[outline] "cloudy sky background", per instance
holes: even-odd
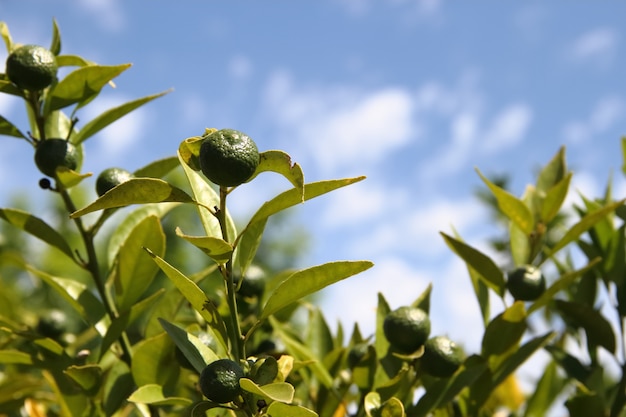
[[[463,264],[451,255],[437,232],[455,229],[471,244],[485,249],[485,239],[494,233],[486,211],[473,195],[481,183],[473,167],[488,175],[510,174],[514,193],[520,195],[539,165],[548,161],[563,144],[575,175],[570,201],[576,201],[575,190],[599,197],[612,171],[617,191],[626,194],[622,177],[619,138],[626,133],[626,35],[623,22],[626,3],[614,1],[447,2],[442,0],[325,0],[306,2],[196,2],[182,3],[110,0],[70,1],[0,0],[0,19],[8,23],[15,42],[49,45],[52,17],[56,17],[63,36],[63,53],[80,55],[102,64],[133,63],[133,67],[116,80],[117,90],[108,89],[78,117],[86,121],[102,110],[131,99],[174,87],[175,91],[107,128],[87,143],[87,171],[98,172],[111,164],[133,170],[155,159],[172,155],[183,138],[201,134],[205,127],[234,128],[248,133],[262,149],[283,149],[302,165],[308,181],[366,174],[368,180],[297,208],[291,222],[305,225],[313,240],[302,266],[340,259],[372,259],[376,267],[323,293],[330,320],[359,321],[367,332],[372,329],[377,292],[382,291],[394,308],[410,302],[431,282],[434,286],[432,297],[433,333],[445,333],[477,352],[481,334],[479,314]],[[31,163],[32,154],[25,142],[3,137],[0,158],[0,202],[22,187],[33,187],[39,176],[13,175],[13,170]],[[284,180],[266,175],[257,180],[263,187],[243,186],[234,198],[234,213],[243,217],[276,192],[288,187]],[[0,115],[19,122],[23,107],[0,95]]]

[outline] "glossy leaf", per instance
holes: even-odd
[[[556,300],[556,308],[572,323],[579,327],[582,327],[586,332],[588,341],[594,345],[601,346],[610,352],[615,354],[616,344],[616,339],[612,327],[605,317],[598,311],[589,306],[584,304],[571,302],[560,300]]]
[[[213,309],[207,309],[208,300],[204,292],[191,280],[160,257],[155,254],[148,249],[145,249],[155,262],[180,291],[192,306],[209,325],[213,332],[216,339],[221,345],[225,352],[227,349],[227,332],[221,316]]]
[[[569,187],[573,173],[569,173],[560,181],[548,190],[546,192],[545,197],[543,200],[541,210],[541,220],[545,223],[547,223],[554,219],[559,212],[564,202],[569,190]]]
[[[243,390],[261,397],[265,399],[269,403],[275,401],[279,401],[285,403],[292,403],[295,393],[295,389],[291,384],[284,382],[280,382],[268,384],[261,386],[258,385],[253,381],[247,378],[242,378],[240,381],[240,386]]]
[[[459,256],[484,279],[486,284],[502,297],[504,294],[506,285],[503,272],[489,257],[471,246],[444,233],[440,232],[449,247]]]
[[[260,321],[267,318],[281,309],[291,304],[332,284],[364,271],[372,267],[373,263],[366,261],[336,261],[297,271],[292,274],[279,285],[269,296],[260,316]]]
[[[584,216],[580,221],[569,228],[565,234],[555,245],[555,246],[547,250],[547,256],[550,257],[566,246],[570,243],[578,239],[581,235],[592,227],[597,223],[605,218],[606,216],[615,211],[615,209],[623,205],[626,199],[624,199],[603,207]]]
[[[154,178],[131,178],[131,179],[118,185],[87,206],[72,213],[70,218],[76,218],[92,212],[109,208],[123,207],[134,204],[141,204],[170,202],[193,203],[194,201],[187,193],[163,180]]]
[[[283,175],[300,193],[302,203],[304,200],[304,174],[299,164],[292,162],[291,157],[285,152],[278,150],[269,150],[259,154],[260,162],[254,174],[247,182],[249,182],[262,172],[266,172],[270,171]]]
[[[185,240],[200,249],[212,259],[219,264],[224,264],[230,260],[233,253],[233,249],[232,245],[220,238],[208,236],[190,236],[183,233],[180,228],[176,228],[176,232],[177,236]]]
[[[109,66],[91,65],[79,68],[71,72],[49,91],[49,98],[44,111],[46,115],[53,111],[75,104],[85,103],[97,96],[105,85],[131,66],[131,64],[121,64],[123,65]]]
[[[163,393],[163,386],[156,384],[149,384],[139,387],[128,399],[128,401],[136,403],[149,404],[160,406],[170,405],[173,406],[177,405],[182,406],[187,406],[193,404],[190,399],[182,397],[166,397]]]
[[[200,339],[177,326],[159,317],[159,321],[164,329],[176,345],[198,373],[202,372],[206,366],[206,365],[219,359],[216,353],[203,343]]]
[[[26,139],[26,136],[13,124],[4,117],[0,115],[0,135],[3,135]]]
[[[117,271],[115,282],[118,309],[123,312],[130,308],[134,303],[138,301],[149,286],[154,278],[159,268],[144,252],[144,247],[149,247],[151,252],[159,256],[163,256],[165,252],[165,236],[159,220],[156,216],[149,216],[143,220],[133,229],[120,249],[116,265]]]
[[[267,410],[267,415],[274,417],[316,417],[319,415],[311,410],[299,405],[293,405],[275,401],[271,404],[269,406]]]
[[[81,143],[101,130],[129,113],[157,98],[161,97],[169,92],[169,90],[164,92],[137,99],[107,110],[96,117],[84,125],[81,129],[75,136],[73,140],[74,143]]]
[[[237,238],[236,243],[239,249],[239,253],[238,257],[241,270],[245,271],[252,261],[255,255],[268,218],[286,209],[294,206],[302,202],[302,196],[300,192],[296,187],[280,194],[272,199],[264,203],[258,211],[253,216]],[[363,180],[366,177],[356,177],[353,178],[323,181],[305,184],[304,189],[304,201],[309,200],[335,190]]]
[[[58,249],[67,256],[74,261],[75,260],[73,251],[63,236],[44,221],[36,217],[31,214],[21,210],[8,209],[0,209],[0,218],[30,234],[53,247]]]
[[[534,220],[530,209],[524,202],[490,181],[477,170],[478,173],[481,178],[490,189],[497,201],[499,209],[526,234],[530,234],[534,228]]]

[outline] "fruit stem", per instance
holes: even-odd
[[[245,358],[244,346],[241,329],[238,316],[238,312],[236,298],[236,288],[234,280],[232,261],[232,254],[230,258],[226,263],[225,268],[221,269],[226,281],[227,291],[227,297],[230,314],[232,342],[234,358],[237,362]],[[219,190],[220,202],[220,207],[216,214],[219,222],[223,240],[230,243],[228,231],[227,220],[226,201],[228,193],[228,189],[221,185]]]
[[[78,229],[84,244],[87,254],[87,260],[84,265],[92,277],[103,303],[106,313],[112,321],[118,317],[114,307],[114,303],[105,287],[101,274],[94,243],[93,234],[85,228],[81,218],[77,217],[74,221]],[[131,361],[131,350],[130,343],[125,332],[123,332],[119,340],[122,351],[122,358],[130,367]],[[77,210],[68,191],[57,181],[57,189],[63,200],[68,211],[71,213]]]
[[[34,121],[38,131],[38,135],[36,135],[36,140],[41,141],[45,140],[45,118],[41,113],[41,109],[39,92],[35,91],[31,92],[26,92],[27,102],[31,109],[33,114]]]

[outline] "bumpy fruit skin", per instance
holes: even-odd
[[[431,324],[428,315],[425,311],[415,307],[403,306],[389,313],[385,318],[383,324],[383,331],[385,336],[393,348],[400,352],[408,354],[414,352],[422,346],[426,341],[430,333]]]
[[[37,91],[42,90],[52,84],[56,78],[57,71],[58,67],[55,55],[49,50],[40,46],[34,45],[25,45],[15,49],[8,57],[6,63],[6,73],[10,81],[20,88],[31,91]]]
[[[508,274],[507,287],[509,291],[515,300],[526,301],[533,301],[543,294],[546,289],[546,283],[545,278],[539,269],[531,265],[528,265],[517,268]]]
[[[72,170],[77,168],[78,151],[70,142],[64,139],[48,139],[38,143],[34,157],[36,165],[42,173],[50,177],[55,177],[57,167],[65,167]]]
[[[200,376],[199,382],[202,393],[210,400],[217,403],[227,403],[236,399],[239,395],[241,391],[239,381],[244,375],[243,370],[239,364],[229,359],[220,359],[211,363],[205,367]]]
[[[200,150],[199,161],[202,172],[208,179],[219,186],[228,187],[237,186],[247,181],[254,173],[259,163],[259,153],[255,142],[245,134],[239,131],[230,129],[223,129],[209,134],[204,138]]]
[[[96,191],[99,197],[101,196],[111,189],[120,184],[127,181],[134,176],[128,171],[124,169],[120,168],[107,168],[100,173],[96,181]]]
[[[424,348],[424,354],[420,360],[423,371],[432,376],[443,378],[451,377],[462,364],[464,355],[462,349],[454,342],[445,336],[436,336],[426,341]]]

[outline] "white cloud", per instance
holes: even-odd
[[[303,88],[295,86],[289,74],[277,73],[270,79],[266,91],[264,107],[269,110],[267,118],[278,125],[284,139],[289,141],[292,149],[296,139],[303,155],[311,159],[326,175],[336,175],[340,172],[348,171],[356,166],[361,167],[380,161],[392,151],[402,147],[418,134],[413,120],[414,112],[414,97],[407,91],[400,88],[389,87],[371,91],[364,91],[354,88],[325,87]]]
[[[583,62],[595,62],[603,65],[609,63],[615,53],[618,46],[618,35],[616,31],[610,28],[604,27],[586,32],[574,41],[570,49],[569,54],[573,60]]]
[[[520,142],[524,137],[532,121],[532,109],[527,105],[518,103],[509,106],[496,115],[490,126],[485,134],[485,138],[482,145],[485,151],[492,152],[512,147]]]
[[[229,63],[229,72],[232,77],[240,80],[249,78],[253,71],[253,66],[251,61],[245,56],[241,55],[237,55],[232,57]]]
[[[568,142],[572,143],[578,143],[586,141],[604,133],[611,128],[623,118],[626,113],[626,103],[622,98],[615,96],[609,96],[600,100],[594,107],[586,120],[582,120],[572,121],[566,124],[563,129],[563,135]]]

